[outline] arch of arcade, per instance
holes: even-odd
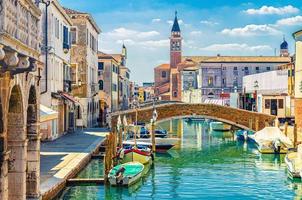
[[[24,73],[16,75],[12,77],[9,72],[7,72],[0,75],[0,160],[0,199],[39,199],[40,197],[39,187],[40,183],[40,149],[39,126],[38,122],[39,120],[39,89],[37,76],[31,73]]]

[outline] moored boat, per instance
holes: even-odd
[[[236,136],[237,140],[246,141],[250,140],[249,139],[249,138],[248,136],[253,134],[253,131],[247,130],[240,130],[236,131]]]
[[[265,154],[275,154],[273,153],[282,154],[287,153],[289,149],[293,148],[293,144],[291,140],[281,132],[281,130],[277,127],[266,127],[260,131],[257,132],[253,135],[248,135],[249,139],[253,140],[257,145],[258,149],[259,152]]]
[[[302,164],[302,145],[299,145],[297,151],[288,152],[286,156],[285,157],[285,162],[287,167],[287,171],[290,178],[301,178]]]
[[[231,129],[231,125],[223,123],[224,122],[220,122],[214,121],[216,122],[211,122],[210,125],[210,129],[213,131],[230,131]]]
[[[141,149],[133,148],[129,149],[123,149],[119,152],[118,156],[120,160],[121,163],[134,162],[139,162],[145,165],[145,164],[149,164],[152,163],[153,157],[152,153],[150,151],[146,151]]]
[[[175,146],[175,144],[165,143],[156,143],[156,153],[164,153],[171,149],[171,148]],[[152,149],[152,143],[150,142],[136,141],[138,149],[147,148]],[[130,146],[134,146],[134,142],[132,141],[124,141],[123,143],[124,147]]]
[[[122,164],[116,166],[111,169],[108,175],[108,178],[111,185],[115,186],[119,185],[124,186],[129,186],[135,183],[141,179],[144,168],[144,165],[138,162],[130,162]]]

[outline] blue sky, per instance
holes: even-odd
[[[235,0],[231,1],[221,0],[129,0],[60,0],[62,5],[70,8],[91,13],[102,30],[100,37],[99,49],[107,53],[120,53],[123,41],[128,49],[128,66],[131,71],[131,79],[138,83],[149,81],[153,81],[153,68],[160,64],[169,62],[169,38],[171,27],[171,22],[174,18],[174,12],[177,10],[183,38],[183,55],[274,55],[276,48],[279,53],[279,46],[284,35],[289,44],[290,54],[294,54],[294,42],[291,35],[294,32],[302,28],[302,0],[249,1]]]

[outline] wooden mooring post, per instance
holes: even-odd
[[[298,146],[297,145],[297,126],[298,125],[294,124],[294,147]]]
[[[287,137],[288,133],[288,122],[285,122],[284,129],[284,133]]]
[[[104,161],[104,183],[107,183],[108,179],[108,175],[114,164],[113,161],[113,159],[116,154],[116,133],[112,132],[110,132],[110,134],[106,136],[106,149]]]

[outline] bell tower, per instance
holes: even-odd
[[[176,68],[179,63],[181,62],[182,50],[182,40],[181,33],[177,17],[177,11],[175,11],[175,17],[171,32],[170,41],[170,67],[172,68]]]

